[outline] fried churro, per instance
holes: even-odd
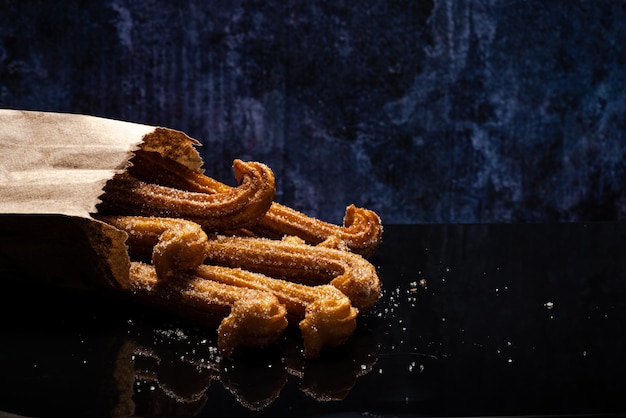
[[[325,346],[336,346],[345,342],[353,333],[356,327],[356,318],[358,311],[351,304],[350,300],[338,289],[329,285],[309,286],[271,278],[261,274],[251,272],[237,268],[233,268],[228,270],[220,269],[216,272],[217,266],[202,265],[195,270],[195,274],[199,277],[242,288],[246,288],[270,292],[277,297],[280,302],[285,304],[288,318],[298,323],[304,341],[304,357],[309,358],[314,358],[319,356],[321,349]],[[227,271],[229,274],[220,274]]]
[[[318,244],[334,236],[342,240],[352,252],[368,257],[376,250],[382,239],[383,229],[379,216],[373,211],[353,205],[349,205],[346,210],[342,226],[325,222],[297,211],[287,206],[273,202],[270,208],[257,224],[253,225],[249,229],[258,236],[279,239],[285,236],[296,236],[311,244]]]
[[[229,268],[205,265],[200,265],[209,254],[211,247],[206,235],[196,223],[178,219],[117,216],[102,216],[102,220],[128,233],[129,237],[127,243],[132,254],[143,259],[148,259],[150,251],[157,279],[185,280],[191,283],[202,283],[199,279],[218,282],[230,286],[268,292],[277,297],[280,302],[286,306],[288,318],[299,325],[303,337],[305,358],[317,357],[322,347],[339,345],[352,335],[356,326],[357,309],[352,307],[350,299],[338,289],[330,285],[310,286],[272,278],[237,268]],[[135,266],[135,272],[140,268]],[[180,299],[181,304],[186,302]]]
[[[163,217],[184,218],[198,223],[206,230],[220,230],[243,228],[256,224],[269,208],[273,200],[275,192],[275,182],[273,172],[265,164],[235,160],[233,166],[239,186],[230,188],[226,191],[211,194],[199,192],[187,191],[143,181],[126,172],[117,175],[105,185],[98,211],[103,214],[153,216]]]
[[[132,258],[140,260],[150,260],[154,266],[160,280],[169,278],[176,272],[193,268],[203,263],[207,254],[207,235],[199,225],[193,222],[182,219],[132,216],[99,216],[100,220],[104,221],[129,234],[128,247]]]
[[[218,332],[218,348],[223,356],[229,356],[235,347],[241,345],[253,347],[261,347],[276,341],[280,337],[287,326],[286,309],[272,293],[259,290],[237,287],[211,280],[211,275],[229,275],[232,269],[213,266],[205,271],[203,279],[185,272],[179,272],[176,280],[160,281],[153,266],[139,262],[132,262],[130,272],[132,291],[137,298],[149,304],[210,326],[219,323]]]
[[[351,205],[347,207],[342,226],[329,223],[306,215],[287,206],[273,202],[265,214],[258,221],[246,228],[258,236],[279,239],[285,236],[297,236],[311,244],[318,244],[333,236],[340,238],[351,251],[367,257],[371,255],[381,242],[383,229],[380,217],[373,211]],[[229,192],[231,187],[201,173],[190,169],[183,165],[171,160],[164,158],[156,152],[138,151],[132,161],[133,165],[128,169],[133,175],[145,181],[170,187],[199,193],[216,194]]]
[[[273,201],[275,192],[274,175],[268,167],[260,163],[235,160],[233,166],[239,186],[232,187],[207,176],[199,169],[193,169],[153,151],[137,150],[125,172],[117,175],[106,184],[97,217],[128,233],[127,243],[131,259],[131,280],[134,292],[139,298],[177,313],[204,321],[208,318],[220,318],[218,345],[222,353],[229,354],[236,345],[263,345],[276,340],[288,321],[299,326],[303,337],[305,358],[316,358],[325,347],[343,344],[355,331],[358,312],[370,309],[380,297],[380,283],[375,267],[366,259],[380,244],[383,229],[380,218],[372,211],[351,205],[347,208],[342,226],[326,223]]]
[[[360,255],[323,245],[311,246],[298,239],[275,240],[262,238],[215,235],[209,238],[206,262],[233,267],[237,267],[267,275],[276,278],[304,283],[309,285],[330,284],[342,291],[350,300],[353,306],[364,312],[372,307],[380,296],[380,281],[374,266]]]

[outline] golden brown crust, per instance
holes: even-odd
[[[362,256],[335,248],[338,242],[336,238],[332,238],[317,246],[310,246],[297,237],[288,237],[281,241],[254,237],[229,237],[221,235],[213,235],[205,242],[205,235],[191,222],[173,219],[130,217],[102,217],[105,221],[109,220],[114,225],[127,231],[129,238],[128,242],[131,252],[144,251],[154,247],[153,260],[157,257],[156,265],[160,265],[159,270],[163,272],[163,278],[168,277],[175,268],[191,268],[204,255],[205,263],[222,265],[260,273],[276,278],[305,283],[311,285],[330,284],[336,287],[348,297],[355,308],[365,311],[374,306],[380,295],[380,282],[375,267]],[[196,250],[190,256],[183,256],[177,253],[186,251],[187,245]],[[164,243],[160,241],[164,233],[171,239]],[[176,237],[184,240],[180,243],[176,243]],[[181,260],[186,260],[188,264],[181,264]]]
[[[173,188],[145,182],[137,179],[126,172],[115,176],[104,186],[104,193],[101,197],[102,201],[98,206],[99,212],[105,214],[150,216],[184,218],[198,223],[206,230],[220,230],[247,227],[256,223],[265,213],[271,205],[275,191],[275,182],[273,172],[266,166],[260,163],[235,160],[233,164],[235,176],[240,185],[222,193],[211,194],[185,191]]]
[[[335,225],[309,216],[274,201],[264,215],[258,222],[247,228],[257,236],[278,239],[286,235],[297,236],[312,244],[318,244],[333,236],[337,237],[343,241],[350,250],[366,257],[370,256],[380,244],[382,239],[383,229],[380,217],[373,211],[351,205],[347,207],[344,218],[343,225]],[[138,151],[132,161],[133,165],[128,169],[130,173],[145,181],[179,189],[208,194],[226,193],[231,187],[197,171],[192,170],[182,165],[164,158],[158,154],[142,151]]]
[[[379,216],[373,211],[351,205],[346,208],[343,226],[328,223],[306,215],[286,206],[274,202],[271,207],[258,223],[252,226],[250,230],[259,236],[280,239],[286,235],[298,236],[308,243],[318,244],[333,236],[337,237],[342,240],[351,251],[366,257],[371,256],[382,241],[383,227]]]
[[[236,268],[226,270],[214,266],[202,265],[196,269],[195,274],[199,277],[242,288],[248,288],[270,292],[277,297],[280,302],[285,304],[288,316],[298,322],[303,337],[304,347],[304,354],[306,358],[314,358],[319,356],[321,349],[325,346],[336,346],[344,343],[353,333],[356,327],[356,318],[358,311],[351,304],[350,300],[336,288],[330,285],[310,286],[275,279],[259,274]],[[219,274],[227,271],[229,274]]]
[[[156,271],[152,266],[139,262],[131,262],[130,273],[132,291],[138,298],[150,304],[172,312],[183,317],[187,317],[211,326],[218,320],[220,324],[218,330],[218,348],[223,356],[229,356],[235,347],[241,345],[253,347],[260,347],[276,341],[280,337],[287,326],[286,309],[275,296],[268,292],[251,289],[241,288],[211,280],[211,275],[230,275],[230,268],[210,267],[203,279],[188,273],[179,272],[176,280],[158,280]]]
[[[131,216],[101,216],[100,219],[121,230],[125,231],[129,236],[128,241],[130,253],[137,259],[151,259],[159,278],[168,279],[176,272],[194,268],[203,263],[208,249],[207,244],[208,239],[206,234],[198,224],[183,219]]]
[[[278,241],[264,238],[232,237],[217,235],[208,240],[207,263],[236,267],[264,274],[272,277],[309,284],[331,284],[343,292],[351,301],[353,306],[363,311],[370,309],[380,297],[380,282],[375,267],[360,255],[324,246],[313,246],[291,239]]]
[[[190,167],[168,159],[158,151],[138,150],[128,170],[107,183],[99,210],[104,213],[99,218],[128,233],[128,248],[132,258],[151,261],[153,266],[137,262],[131,264],[133,291],[138,297],[182,315],[201,318],[220,318],[218,345],[223,353],[230,353],[236,345],[262,345],[275,340],[280,315],[298,323],[302,333],[305,358],[317,357],[324,346],[335,346],[343,343],[355,332],[357,312],[370,309],[380,296],[380,284],[375,267],[365,259],[380,243],[383,228],[380,219],[374,212],[352,205],[347,208],[343,226],[333,225],[305,215],[273,201],[275,189],[273,173],[264,164],[235,160],[233,164],[239,187],[230,187],[204,175],[198,167]],[[225,236],[232,232],[239,236]]]
[[[298,322],[303,336],[305,357],[310,358],[317,357],[324,346],[334,346],[342,344],[352,335],[356,326],[357,309],[352,307],[350,299],[334,286],[328,285],[310,286],[272,278],[237,268],[231,268],[200,265],[209,253],[210,248],[207,236],[198,225],[186,220],[165,218],[118,216],[102,216],[102,220],[128,233],[128,245],[132,252],[146,258],[152,248],[152,260],[156,275],[153,279],[176,281],[185,280],[199,287],[200,279],[214,281],[233,287],[269,292],[286,306],[288,317]],[[133,266],[134,272],[141,272],[144,268],[140,266]],[[188,302],[180,299],[181,304]],[[246,306],[240,304],[237,309]]]

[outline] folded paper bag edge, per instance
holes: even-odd
[[[202,160],[196,148],[200,143],[182,132],[171,129],[85,115],[8,109],[0,109],[0,275],[27,275],[29,267],[33,276],[44,275],[54,279],[74,265],[58,257],[91,257],[93,278],[84,280],[85,273],[75,280],[68,271],[65,278],[59,280],[64,285],[110,287],[124,289],[129,288],[129,270],[130,260],[125,242],[127,234],[92,217],[106,182],[129,165],[130,160],[137,149],[152,151],[179,162],[196,171],[202,171]],[[47,271],[43,271],[25,258],[47,258]],[[59,228],[72,229],[72,239],[86,247],[82,248],[63,238]],[[52,251],[47,246],[58,247],[64,245],[73,252]]]

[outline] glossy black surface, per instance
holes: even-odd
[[[20,286],[3,277],[7,289],[2,294],[2,342],[0,350],[0,411],[27,416],[76,415],[160,416],[357,417],[549,415],[626,414],[623,398],[626,388],[626,342],[623,331],[626,320],[626,223],[589,224],[513,225],[387,225],[383,244],[371,260],[378,268],[385,292],[374,310],[361,318],[357,332],[344,348],[326,351],[319,361],[302,360],[299,335],[292,331],[276,346],[260,351],[239,350],[233,359],[220,359],[215,352],[215,331],[164,316],[118,297]],[[37,317],[24,315],[29,308]]]

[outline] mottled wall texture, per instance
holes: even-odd
[[[233,158],[261,160],[274,169],[277,180],[277,200],[330,222],[340,222],[349,203],[378,210],[385,223],[460,223],[622,220],[626,219],[626,1],[618,0],[397,0],[286,0],[182,1],[148,0],[68,1],[0,0],[0,107],[89,114],[179,129],[202,142],[207,174],[233,185],[231,166]]]

